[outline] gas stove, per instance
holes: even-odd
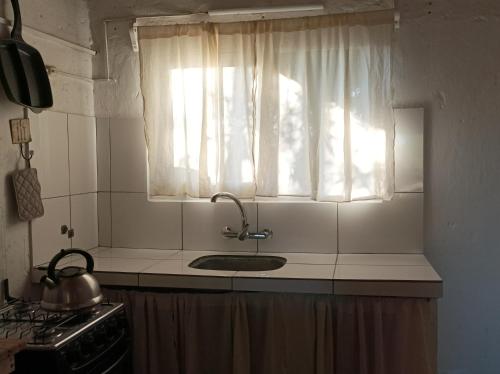
[[[32,302],[18,301],[0,309],[0,338],[20,339],[25,341],[31,349],[56,349],[89,330],[95,325],[99,325],[109,317],[123,309],[123,305],[115,303],[105,303],[98,306],[92,310],[80,313],[57,313],[44,311],[40,306],[40,302]],[[118,323],[113,319],[113,323],[106,323],[107,327],[111,328]],[[105,334],[104,327],[100,331]]]
[[[21,339],[27,343],[27,349],[16,355],[16,373],[108,373],[108,369],[114,367],[112,373],[121,373],[128,372],[130,365],[125,363],[129,357],[129,338],[127,322],[123,304],[117,303],[103,303],[89,310],[76,313],[60,313],[48,312],[42,309],[39,302],[27,301],[15,301],[5,306],[0,309],[0,338]]]

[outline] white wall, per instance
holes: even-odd
[[[402,22],[399,37],[401,52],[394,68],[396,103],[402,105],[423,104],[426,108],[425,251],[432,264],[444,279],[444,297],[439,304],[439,365],[441,373],[466,374],[491,374],[500,372],[500,301],[495,290],[500,282],[498,242],[500,196],[498,186],[500,182],[500,46],[498,37],[500,33],[500,3],[496,1],[438,0],[431,4],[403,0],[400,4]]]
[[[92,43],[89,25],[89,18],[87,0],[19,0],[22,15],[23,25],[30,26],[40,31],[53,35],[63,37],[65,40],[85,46],[89,46]],[[12,9],[10,0],[0,0],[0,16],[12,19]]]
[[[425,252],[445,281],[445,295],[439,304],[439,365],[441,373],[454,374],[498,373],[500,369],[500,301],[495,292],[490,293],[500,281],[498,242],[498,224],[500,169],[500,154],[498,150],[500,137],[499,109],[500,97],[500,48],[498,43],[500,32],[500,3],[496,0],[444,0],[424,1],[400,0],[398,6],[401,11],[401,28],[397,35],[399,51],[394,62],[394,87],[396,106],[426,106],[425,191]],[[89,0],[95,48],[102,52],[102,18],[125,17],[132,15],[171,13],[228,7],[291,4],[293,1],[216,1],[206,2],[194,0],[180,3],[173,1],[142,1],[140,7],[133,0],[122,0],[110,3],[97,0]],[[102,116],[127,115],[140,109],[141,99],[136,80],[124,106],[115,101],[99,111]],[[124,53],[117,58],[115,68],[127,73],[137,61],[129,61]],[[97,55],[94,67],[94,75],[103,75],[102,55]],[[128,21],[109,24],[113,31],[124,32],[128,25]]]
[[[10,177],[10,173],[24,166],[20,159],[18,147],[10,143],[9,119],[22,117],[22,108],[12,104],[7,100],[2,89],[0,89],[0,172],[2,179],[0,186],[0,278],[10,278],[11,294],[20,295],[25,287],[29,286],[30,256],[30,249],[28,224],[20,222],[17,217],[16,207]],[[90,32],[86,2],[82,0],[67,1],[63,0],[25,0],[20,2],[24,25],[43,31],[81,45],[90,45]],[[86,87],[80,83],[61,77],[52,77],[53,92],[56,102],[53,110],[72,112],[93,113],[92,87]],[[25,39],[37,47],[45,58],[47,64],[52,64],[65,71],[87,75],[91,74],[91,58],[83,58],[73,51],[61,47],[56,44],[25,35]],[[11,17],[10,1],[0,1],[0,16]],[[0,30],[2,37],[6,35],[7,30],[4,28]]]

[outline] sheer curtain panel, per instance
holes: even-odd
[[[232,192],[245,199],[260,196],[303,196],[322,201],[345,201],[376,198],[389,199],[393,192],[393,152],[394,130],[391,96],[391,51],[392,15],[389,11],[368,14],[324,16],[236,23],[217,23],[139,27],[142,93],[144,97],[146,132],[148,148],[150,194],[154,196],[181,196],[206,197],[220,190]]]

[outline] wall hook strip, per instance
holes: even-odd
[[[30,162],[33,157],[34,153],[34,151],[30,149],[29,141],[24,143],[19,144],[20,148],[20,152],[22,157],[26,162],[26,166],[31,169],[31,164]],[[25,119],[29,119],[28,109],[27,107],[23,107],[23,118]]]
[[[21,156],[24,157],[22,158],[28,162],[31,160],[34,154],[34,151],[32,150],[28,150],[28,154],[27,155],[24,149],[23,145],[27,144],[29,143],[21,143],[20,145],[19,143]]]

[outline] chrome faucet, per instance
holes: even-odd
[[[232,200],[236,204],[239,209],[241,216],[242,223],[241,226],[241,230],[238,232],[233,231],[229,226],[225,226],[222,230],[221,234],[226,238],[232,239],[233,238],[237,238],[241,241],[248,239],[266,239],[271,238],[273,234],[271,230],[265,229],[263,231],[252,233],[248,231],[249,226],[245,209],[240,200],[234,195],[230,193],[226,192],[221,192],[214,194],[211,198],[211,202],[214,203],[216,202],[218,198],[224,198]]]

